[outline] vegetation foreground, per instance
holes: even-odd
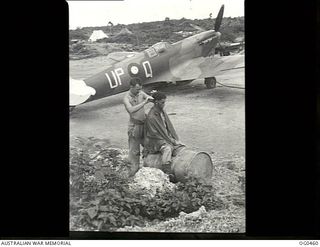
[[[156,168],[143,168],[132,178],[128,178],[129,165],[126,159],[127,151],[112,147],[108,140],[92,138],[76,138],[71,140],[70,149],[70,231],[131,231],[146,232],[150,231],[159,232],[245,232],[245,177],[244,158],[235,155],[221,156],[211,152],[214,167],[214,172],[211,182],[206,184],[190,178],[187,183],[170,183],[166,174]]]

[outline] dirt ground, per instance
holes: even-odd
[[[186,144],[189,148],[199,151],[205,151],[222,155],[227,155],[231,154],[243,157],[245,157],[245,90],[226,87],[219,85],[214,89],[206,89],[202,79],[198,79],[187,85],[181,86],[174,85],[159,89],[167,94],[166,110],[170,117],[182,142]],[[127,148],[127,125],[129,117],[123,106],[122,101],[124,93],[84,104],[76,107],[70,116],[70,140],[77,136],[86,137],[106,138],[116,147],[123,148]],[[93,66],[101,63],[103,58],[99,57],[89,60],[84,60],[70,61],[70,76],[76,79],[85,78],[93,73],[99,66]],[[233,70],[222,76],[217,76],[218,82],[226,85],[233,86],[244,87],[244,69]],[[146,105],[146,113],[151,108],[152,103]]]

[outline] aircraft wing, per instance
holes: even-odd
[[[152,78],[152,81],[156,82],[165,81],[175,81],[192,80],[222,75],[226,73],[231,70],[242,68],[244,68],[244,55],[231,55],[233,56],[217,57],[200,57],[185,61],[174,66],[170,66],[170,70],[156,77]]]
[[[227,73],[232,70],[241,69],[245,67],[244,55],[240,55],[239,54],[235,55],[221,57],[207,58],[205,63],[199,65],[203,72],[202,76],[205,78],[209,77],[222,75]],[[209,61],[207,61],[211,59],[212,60],[211,64]]]

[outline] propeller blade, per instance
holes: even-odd
[[[224,7],[224,5],[222,5],[216,18],[214,28],[215,31],[218,32],[220,28],[223,17]]]

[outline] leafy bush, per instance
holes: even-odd
[[[71,230],[85,229],[86,230],[95,230],[114,231],[125,226],[143,226],[148,222],[158,222],[170,218],[178,216],[181,211],[188,213],[198,210],[202,205],[209,209],[222,209],[226,206],[215,195],[215,191],[211,185],[206,185],[195,179],[189,178],[188,183],[177,183],[175,189],[171,192],[163,194],[157,194],[152,198],[145,196],[142,191],[138,191],[132,192],[129,187],[130,182],[132,178],[128,177],[129,171],[129,165],[127,161],[121,157],[121,153],[118,149],[110,148],[107,140],[102,140],[91,138],[87,140],[78,138],[78,147],[72,147],[70,151],[70,197]]]

